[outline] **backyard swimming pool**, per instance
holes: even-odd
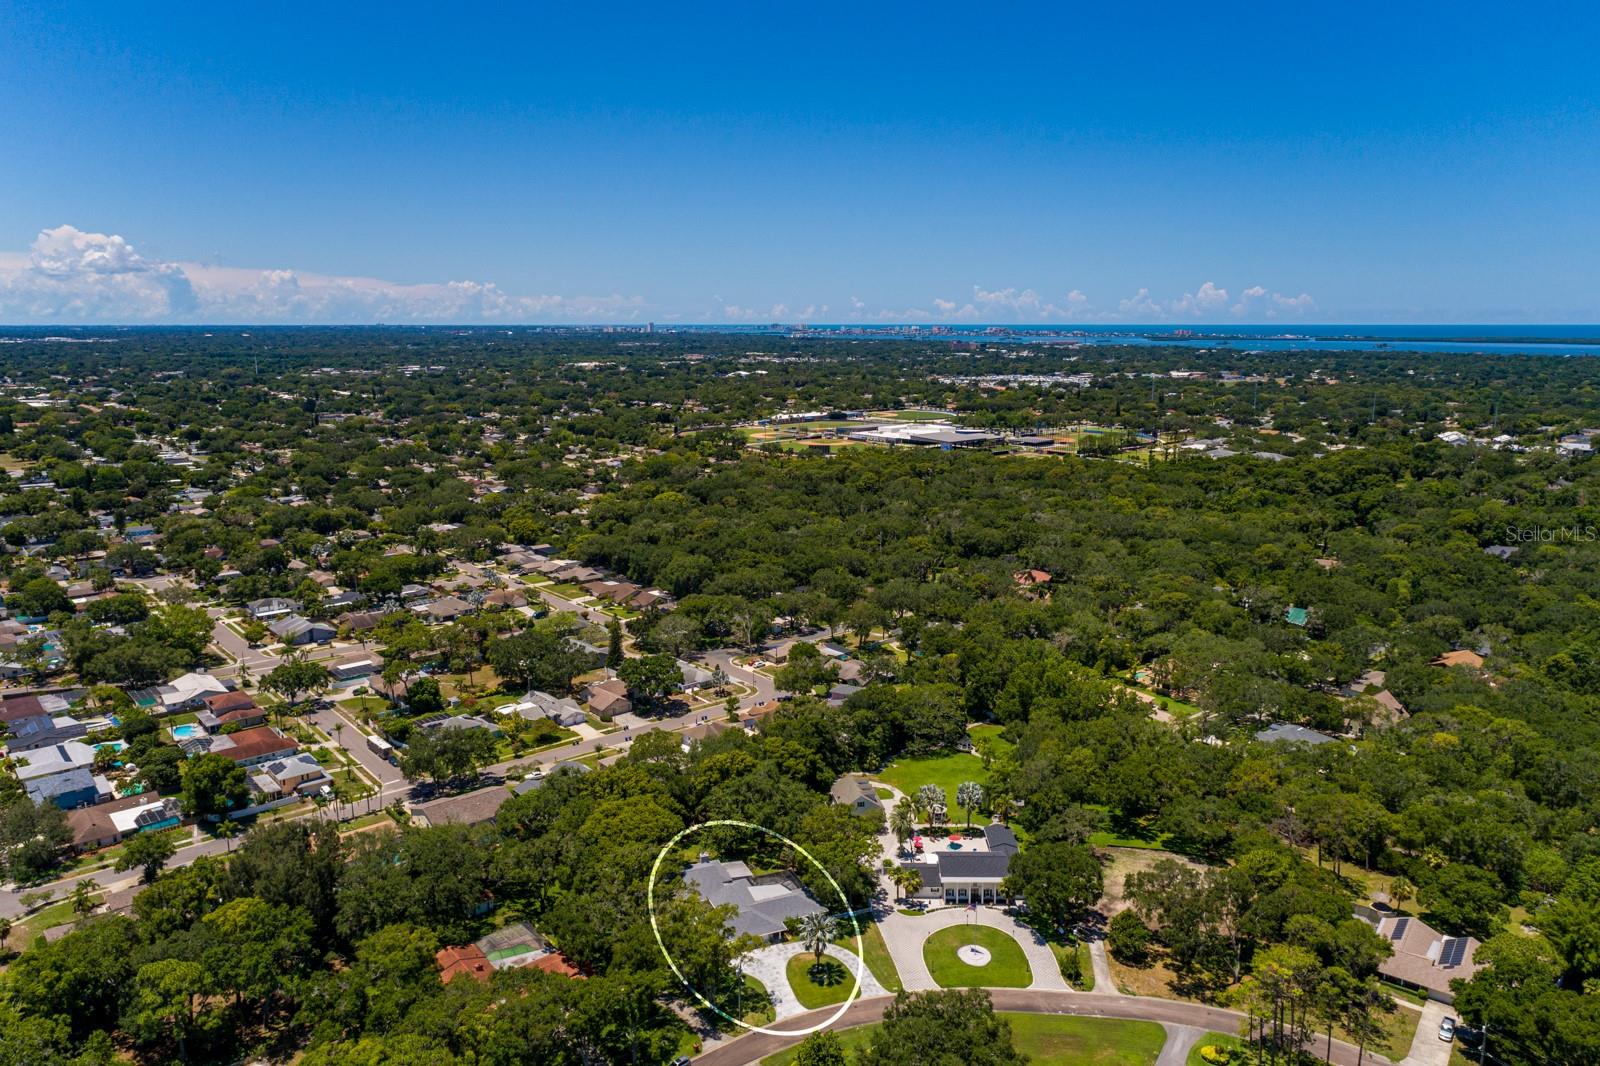
[[[204,731],[198,725],[192,724],[173,725],[171,732],[176,741],[182,741],[193,738],[201,734]]]

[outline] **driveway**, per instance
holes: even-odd
[[[745,974],[756,978],[767,988],[775,1008],[775,1020],[781,1020],[807,1011],[796,998],[788,982],[786,968],[790,959],[798,955],[811,953],[802,943],[788,942],[758,949],[745,957],[743,968]],[[856,998],[873,998],[885,996],[887,992],[868,968],[861,964],[861,991]],[[840,962],[847,970],[847,983],[853,981],[858,961],[855,953],[831,944],[825,952],[827,956]]]
[[[1421,1009],[1421,1015],[1410,1051],[1402,1061],[1402,1066],[1448,1066],[1454,1042],[1441,1041],[1438,1037],[1438,1031],[1443,1020],[1447,1017],[1454,1017],[1454,1008],[1430,999]]]
[[[923,956],[923,943],[933,932],[954,926],[978,924],[1001,930],[1014,938],[1021,946],[1032,972],[1031,989],[1066,992],[1070,990],[1047,943],[1030,929],[997,908],[979,906],[975,911],[957,907],[938,908],[916,918],[891,911],[880,923],[880,930],[905,988],[909,991],[931,990],[939,987],[931,978]]]

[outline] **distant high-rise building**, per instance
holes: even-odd
[[[654,323],[652,322],[647,323],[646,332],[649,333],[654,333]]]

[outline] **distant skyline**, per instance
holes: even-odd
[[[995,323],[1156,325],[1600,322],[1600,90],[1591,59],[1600,13],[1594,4],[1344,4],[1324,11],[1213,9],[1184,5],[1023,5],[992,14],[968,5],[606,6],[603,18],[573,5],[200,6],[0,3],[0,323]]]

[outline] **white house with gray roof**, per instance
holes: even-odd
[[[720,862],[704,858],[688,869],[684,876],[685,882],[694,887],[707,902],[714,906],[731,905],[737,909],[730,923],[736,933],[754,935],[770,942],[779,942],[787,930],[786,921],[814,913],[824,913],[826,909],[808,896],[794,878],[785,874],[754,875],[744,862]]]

